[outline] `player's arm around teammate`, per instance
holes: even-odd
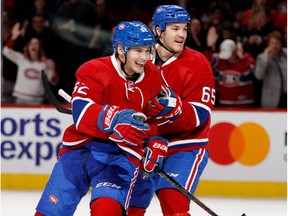
[[[132,190],[139,172],[140,161],[144,155],[142,143],[146,137],[149,129],[149,136],[157,133],[157,131],[153,132],[153,128],[144,123],[145,116],[143,111],[149,101],[159,94],[163,81],[155,66],[149,60],[151,47],[154,43],[154,38],[148,27],[142,23],[135,21],[133,22],[122,22],[116,26],[113,38],[114,55],[92,60],[87,62],[80,66],[76,73],[77,80],[72,96],[72,102],[73,124],[65,130],[58,160],[47,183],[36,209],[36,216],[44,215],[55,216],[68,216],[73,215],[82,197],[87,193],[92,186],[90,207],[92,216],[121,216],[126,214]],[[155,161],[166,153],[167,140],[157,137],[157,139],[151,139],[149,144],[151,154],[147,156],[143,166],[149,171],[153,170]],[[161,141],[164,151],[153,148],[155,143]]]

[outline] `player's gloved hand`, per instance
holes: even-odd
[[[162,86],[161,88],[161,92],[160,96],[158,96],[149,101],[148,104],[145,109],[145,113],[153,117],[164,118],[169,120],[173,120],[177,118],[182,112],[182,102],[179,96],[176,95],[171,88],[166,86]]]
[[[153,136],[155,137],[150,137],[150,138],[145,144],[146,146],[144,150],[144,157],[142,161],[142,165],[144,169],[144,172],[148,172],[149,173],[153,172],[154,169],[156,165],[161,166],[163,159],[166,155],[168,148],[168,140],[167,140],[162,137],[158,136]]]
[[[97,125],[102,132],[114,133],[108,138],[116,142],[125,142],[131,145],[137,146],[138,145],[142,145],[144,138],[147,138],[145,131],[150,129],[148,125],[144,123],[146,116],[142,113],[134,111],[129,109],[125,110],[120,110],[119,106],[105,105],[99,115]]]

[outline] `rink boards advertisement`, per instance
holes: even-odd
[[[212,116],[212,120],[209,149],[210,157],[208,164],[202,176],[196,194],[203,195],[243,196],[286,197],[287,171],[287,113],[283,111],[256,111],[252,110],[240,111],[214,110]],[[48,178],[57,159],[57,153],[60,147],[62,136],[66,127],[72,123],[72,116],[57,112],[54,108],[46,107],[27,108],[13,107],[2,107],[1,114],[1,167],[2,189],[42,189]]]

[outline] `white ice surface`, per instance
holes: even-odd
[[[240,216],[244,213],[246,213],[246,216],[287,216],[287,199],[262,199],[240,198],[200,197],[196,197],[200,200],[207,206],[220,216]],[[41,194],[41,191],[19,191],[1,190],[1,216],[33,216],[35,212],[35,207]],[[89,216],[89,204],[90,194],[87,194],[82,200],[78,207],[76,212],[74,216]],[[156,197],[154,197],[150,206],[147,211],[146,216],[161,216],[161,212],[158,201]],[[191,201],[191,210],[190,212],[192,216],[208,216],[210,215],[197,205]]]

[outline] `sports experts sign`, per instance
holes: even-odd
[[[15,173],[46,174],[50,173],[50,171],[57,159],[57,154],[61,145],[62,136],[66,127],[72,123],[72,116],[61,114],[54,109],[40,108],[2,108],[1,125],[1,163],[2,173]]]

